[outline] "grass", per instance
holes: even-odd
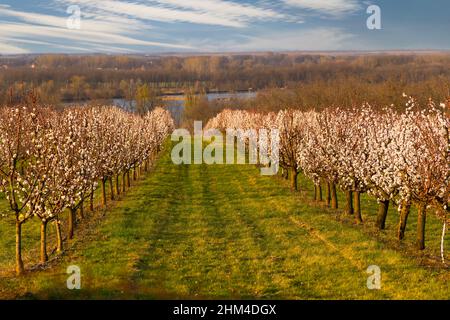
[[[417,252],[416,247],[417,210],[413,205],[409,216],[405,235],[405,239],[401,242],[397,241],[396,235],[399,218],[398,208],[390,204],[388,215],[386,221],[386,229],[380,232],[375,226],[377,216],[378,204],[375,198],[367,194],[361,194],[361,201],[362,213],[364,225],[360,226],[364,232],[376,238],[380,241],[384,242],[397,249],[403,251],[407,251],[408,255],[413,255],[424,263],[432,263],[441,261],[440,252],[442,229],[442,221],[438,219],[431,208],[427,210],[426,235],[426,243],[427,249],[423,252]],[[318,205],[312,201],[314,194],[314,184],[304,176],[299,175],[299,187],[302,191],[305,198],[302,200],[311,203],[309,204]],[[353,218],[344,214],[345,208],[345,195],[338,187],[339,208],[342,210],[336,219],[353,225]],[[446,260],[450,261],[450,237],[447,236],[444,242]],[[323,190],[323,196],[325,200],[325,190]]]
[[[9,276],[0,278],[0,298],[75,299],[167,299],[171,298],[206,299],[232,298],[255,299],[446,299],[450,298],[449,271],[435,264],[424,264],[419,255],[411,255],[393,245],[392,236],[397,215],[392,211],[388,220],[389,229],[381,235],[374,232],[371,225],[376,209],[370,199],[363,198],[365,226],[355,226],[338,213],[306,200],[312,192],[311,184],[302,178],[300,184],[305,193],[291,194],[286,182],[277,177],[262,177],[255,166],[214,165],[176,166],[172,164],[169,152],[165,152],[150,175],[111,208],[97,226],[86,231],[82,239],[48,270],[29,273],[21,279]],[[66,288],[66,268],[70,265],[79,265],[82,275],[82,290],[71,291]],[[366,271],[369,265],[378,265],[382,272],[382,290],[368,290],[366,284],[368,275]],[[434,255],[435,240],[431,236],[426,254]],[[408,229],[404,247],[407,251],[413,232]],[[2,231],[0,243],[9,245]],[[439,224],[430,219],[431,231]],[[410,228],[414,226],[414,219],[410,219]],[[28,239],[30,244],[37,239]]]
[[[0,193],[0,243],[2,246],[0,253],[0,277],[9,276],[14,269],[15,259],[15,223],[8,203],[4,195]],[[22,246],[24,263],[30,265],[34,266],[38,265],[39,255],[40,227],[40,221],[34,218],[27,221],[22,228]],[[56,248],[56,230],[52,222],[47,226],[49,240],[47,246],[47,251],[52,259],[52,253]],[[70,211],[66,210],[61,217],[61,227],[63,234],[67,234],[68,215]],[[94,191],[94,205],[98,210],[101,206],[101,191],[100,186]],[[108,200],[109,200],[110,194],[109,182],[106,184]],[[88,210],[89,204],[89,199],[85,204],[85,210]],[[122,179],[120,176],[119,180],[120,186],[122,183]]]

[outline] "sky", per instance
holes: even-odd
[[[233,52],[268,51],[340,51],[363,50],[371,51],[386,50],[450,50],[450,1],[444,0],[253,0],[238,1],[234,0],[50,0],[46,1],[16,0],[0,0],[0,54],[55,53],[124,53],[131,54],[175,52]],[[366,11],[374,4],[380,8],[381,29],[370,30],[367,26],[367,21],[372,14]],[[78,8],[80,12],[79,29],[76,16]]]

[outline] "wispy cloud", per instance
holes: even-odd
[[[215,0],[157,0],[158,3],[162,5],[168,5],[173,6],[176,8],[188,9],[212,14],[220,15],[238,21],[250,21],[256,19],[280,19],[285,16],[270,8],[264,8],[253,5],[238,3],[229,1]]]
[[[11,9],[9,6],[0,6],[0,16],[15,18],[18,20],[34,25],[43,25],[61,28],[67,28],[67,16],[64,17],[46,14],[42,14],[33,12],[20,11]],[[90,31],[114,33],[125,33],[138,30],[144,27],[144,25],[135,20],[127,19],[124,21],[110,20],[105,17],[93,19],[87,18],[82,20],[83,28]]]
[[[82,26],[80,30],[66,28],[67,17],[15,10],[6,5],[0,5],[0,17],[6,18],[0,24],[0,54],[27,53],[28,51],[22,44],[29,44],[36,39],[39,45],[45,52],[45,48],[52,49],[56,48],[69,49],[77,51],[110,52],[133,52],[128,46],[140,46],[142,51],[149,47],[169,48],[175,50],[185,50],[193,49],[184,44],[170,43],[157,41],[143,40],[136,37],[141,30],[150,28],[140,22],[122,17],[115,19],[111,17],[94,17],[82,19]],[[1,40],[7,38],[8,42]]]
[[[167,36],[162,30],[161,23],[174,24],[189,24],[242,29],[256,22],[263,22],[278,21],[289,18],[285,14],[259,2],[253,4],[227,0],[86,0],[52,0],[52,6],[39,7],[40,13],[0,4],[0,36],[4,39],[8,36],[11,40],[7,47],[5,42],[0,40],[0,53],[21,52],[27,51],[27,39],[40,41],[40,51],[45,51],[45,48],[80,48],[80,51],[88,50],[117,52],[126,51],[147,51],[153,48],[157,48],[177,50],[186,50],[195,49],[184,44],[184,39],[175,39],[166,40]],[[81,10],[81,30],[69,30],[66,26],[68,16],[66,10],[69,5],[78,5]],[[153,32],[153,28],[155,23],[159,23],[159,29]],[[155,39],[151,39],[153,34]]]
[[[17,23],[5,23],[0,25],[0,36],[6,36],[14,34],[15,39],[19,40],[30,37],[34,38],[45,39],[63,40],[74,43],[74,42],[88,45],[93,48],[100,44],[104,49],[111,45],[152,46],[176,49],[192,49],[188,46],[141,40],[128,37],[117,34],[104,33],[93,31],[88,31],[83,29],[79,30],[71,30],[64,28],[60,28],[45,26],[41,26]]]
[[[225,41],[219,45],[211,43],[202,43],[203,50],[212,52],[217,51],[289,51],[298,50],[311,51],[334,50],[350,49],[350,42],[355,36],[339,28],[332,28],[318,27],[316,28],[306,29],[284,32],[282,38],[278,32],[268,32],[261,36],[247,36],[243,35],[239,40]],[[199,46],[194,43],[191,43],[192,46]]]
[[[22,54],[29,53],[29,51],[23,48],[19,47],[15,45],[8,44],[8,43],[3,40],[5,39],[0,39],[0,54],[9,54],[7,55],[16,54]]]
[[[361,7],[360,3],[356,0],[283,0],[286,4],[292,6],[296,7],[325,14],[339,16],[348,13],[352,13],[358,11]]]
[[[251,22],[264,19],[263,21],[281,19],[285,16],[272,9],[260,7],[253,5],[221,0],[168,0],[138,1],[90,0],[56,0],[57,2],[67,4],[76,4],[82,7],[85,14],[92,16],[116,16],[145,21],[154,21],[171,23],[176,22],[182,22],[240,28],[247,26]]]
[[[337,48],[349,35],[338,28],[321,28],[316,25],[312,25],[299,29],[298,25],[309,12],[335,16],[353,12],[359,9],[358,0],[245,0],[241,1],[235,0],[53,0],[48,4],[35,6],[34,10],[16,4],[0,5],[0,54],[33,52],[37,52],[62,51],[67,52],[132,52],[169,51],[206,51],[281,50],[322,50]],[[71,5],[78,5],[81,10],[81,30],[68,29],[66,25],[68,16],[66,9]],[[279,29],[271,26],[284,26]],[[187,30],[199,30],[192,33]],[[287,26],[296,25],[295,29]]]

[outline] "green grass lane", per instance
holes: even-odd
[[[85,236],[82,242],[62,257],[61,262],[46,271],[34,272],[21,279],[6,277],[0,279],[0,296],[30,298],[157,299],[181,298],[194,299],[204,298],[283,299],[448,299],[450,295],[448,269],[421,267],[417,260],[379,241],[360,227],[338,221],[333,211],[305,201],[302,195],[292,195],[286,182],[277,177],[262,177],[255,166],[214,165],[173,165],[167,150],[158,161],[153,171],[110,210],[99,226]],[[66,287],[66,268],[70,265],[79,265],[82,273],[82,291],[69,291]],[[378,265],[382,272],[382,290],[367,290],[367,267],[371,265]],[[303,188],[311,188],[302,180]]]

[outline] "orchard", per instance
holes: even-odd
[[[47,227],[50,222],[55,224],[58,253],[63,251],[64,238],[61,228],[61,217],[68,211],[67,239],[73,238],[77,211],[83,219],[85,205],[89,204],[90,210],[94,210],[94,194],[100,186],[103,207],[107,205],[106,183],[109,182],[111,201],[117,195],[126,190],[141,171],[148,169],[166,138],[174,128],[174,123],[168,111],[158,108],[142,116],[129,113],[115,107],[86,107],[66,108],[62,113],[46,107],[25,105],[0,108],[0,192],[4,194],[9,206],[8,218],[15,222],[16,272],[19,276],[25,271],[22,256],[22,226],[32,219],[38,219],[40,223],[40,260],[42,264],[48,260],[47,247]]]
[[[431,101],[425,106],[420,106],[413,98],[409,98],[404,112],[397,112],[390,108],[376,109],[367,104],[357,108],[328,108],[321,112],[313,111],[283,110],[276,114],[272,113],[265,114],[253,112],[225,110],[209,121],[207,127],[222,130],[240,128],[244,130],[265,128],[269,129],[278,128],[280,133],[279,161],[283,177],[289,178],[292,190],[298,190],[297,177],[300,172],[312,180],[315,186],[314,199],[322,201],[324,188],[327,205],[335,209],[339,207],[336,188],[340,187],[345,193],[345,212],[353,217],[356,224],[364,223],[360,199],[362,193],[368,193],[377,199],[379,206],[377,226],[380,230],[384,229],[389,206],[394,204],[398,209],[397,237],[400,241],[404,238],[408,216],[413,205],[417,206],[418,214],[416,241],[417,250],[425,250],[425,231],[426,217],[428,213],[436,214],[443,224],[441,255],[444,260],[444,236],[449,223],[450,177],[449,101],[438,105]]]

